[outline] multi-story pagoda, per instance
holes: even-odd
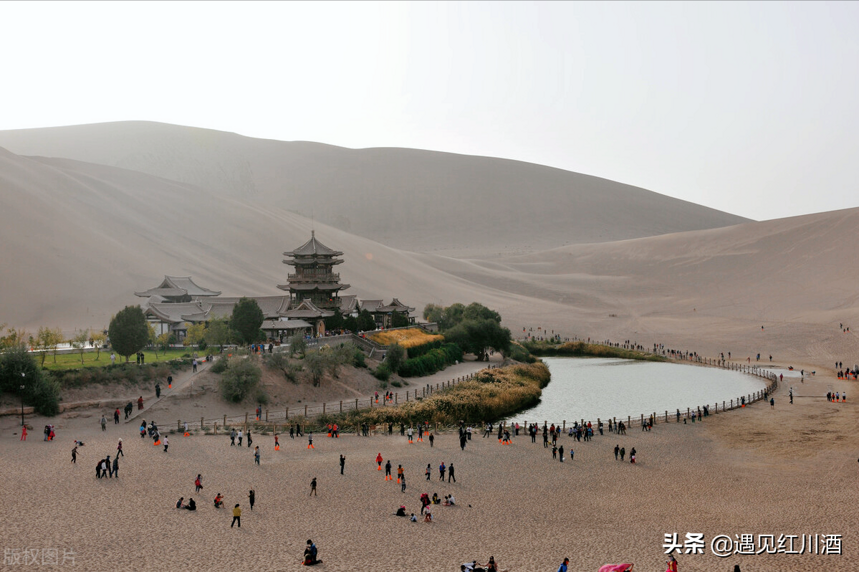
[[[295,268],[295,272],[288,275],[288,285],[278,285],[278,288],[290,292],[291,307],[296,307],[301,304],[303,300],[310,300],[315,307],[322,309],[334,309],[340,307],[339,292],[351,287],[347,284],[340,284],[340,278],[339,273],[333,273],[333,267],[344,262],[340,257],[343,252],[333,250],[325,246],[315,239],[315,231],[312,231],[311,238],[308,242],[292,251],[284,252],[284,256],[289,257],[282,262]]]

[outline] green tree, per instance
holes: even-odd
[[[333,316],[324,319],[325,327],[327,331],[338,330],[344,328],[344,319],[339,309],[335,309]]]
[[[343,327],[347,330],[353,333],[358,333],[358,322],[356,317],[349,315],[344,318]]]
[[[463,315],[466,307],[460,303],[455,303],[445,309],[441,320],[438,327],[442,330],[446,330],[456,326],[463,320]]]
[[[40,356],[41,362],[40,364],[43,368],[48,351],[53,351],[54,355],[54,363],[56,363],[56,350],[59,344],[63,342],[62,331],[58,328],[39,327],[36,339],[38,347],[42,351]]]
[[[206,325],[202,322],[197,324],[187,324],[187,328],[185,337],[183,341],[183,346],[194,345],[198,345],[199,343],[204,341],[206,332]]]
[[[37,413],[46,416],[55,416],[59,411],[59,384],[48,377],[44,376],[36,361],[24,345],[19,344],[0,354],[0,392],[7,392],[23,398],[25,403],[34,407]],[[21,385],[25,388],[22,394]]]
[[[385,362],[393,373],[397,373],[406,358],[406,351],[400,344],[396,343],[390,345],[386,353]]]
[[[444,307],[442,306],[430,303],[426,305],[424,309],[422,314],[424,319],[429,322],[433,322],[438,323],[442,321],[444,314]]]
[[[367,331],[374,331],[376,328],[376,323],[372,315],[367,309],[361,310],[357,319],[357,325],[358,331],[362,332]]]
[[[170,346],[175,340],[175,335],[168,332],[166,332],[157,336],[155,345],[162,350],[163,353],[166,353]]]
[[[11,327],[6,329],[6,334],[0,337],[0,350],[14,348],[26,345],[29,335],[24,329],[16,329]],[[4,323],[2,327],[6,327]]]
[[[224,318],[210,320],[206,329],[205,340],[209,346],[219,346],[222,352],[224,344],[228,343],[230,339],[230,329],[228,321]]]
[[[112,318],[109,327],[109,336],[113,349],[122,356],[126,357],[126,363],[128,362],[130,355],[137,353],[145,347],[149,340],[149,328],[142,310],[139,306],[127,306]]]
[[[158,335],[155,328],[153,324],[147,321],[148,336],[147,345],[153,345],[156,357],[157,359],[157,348],[158,350],[157,341]]]
[[[407,327],[409,324],[409,320],[408,315],[403,313],[397,312],[393,312],[392,317],[391,325],[396,328],[401,327]]]
[[[90,330],[86,329],[74,335],[69,341],[70,345],[80,353],[81,363],[84,366],[84,352],[89,340],[89,331]]]
[[[238,302],[233,309],[230,321],[230,328],[235,331],[241,343],[245,345],[253,343],[257,341],[259,337],[260,328],[264,320],[264,315],[258,304],[254,299],[243,297]]]
[[[485,358],[487,350],[492,349],[503,354],[509,353],[512,336],[509,329],[501,327],[499,323],[491,319],[481,319],[477,320],[466,320],[444,333],[445,340],[458,345],[463,352],[475,354],[480,362]]]
[[[98,361],[100,357],[100,350],[106,339],[106,335],[102,332],[93,332],[90,337],[90,341],[95,347],[97,351],[96,361]]]
[[[501,316],[496,312],[476,302],[474,302],[465,307],[462,313],[462,320],[473,320],[490,319],[500,323],[501,321]]]

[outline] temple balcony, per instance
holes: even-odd
[[[339,273],[332,273],[328,274],[288,274],[288,282],[304,283],[321,282],[339,282],[340,278]]]

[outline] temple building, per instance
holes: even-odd
[[[410,314],[416,309],[403,304],[396,297],[387,305],[381,299],[360,301],[356,295],[341,296],[340,292],[349,288],[349,284],[340,284],[340,273],[334,273],[332,268],[343,263],[342,252],[331,249],[319,242],[312,230],[310,240],[294,250],[283,253],[286,258],[283,263],[294,267],[294,272],[288,274],[287,284],[276,286],[290,294],[277,296],[250,296],[261,308],[264,318],[261,329],[266,332],[270,340],[282,341],[297,332],[313,337],[326,335],[325,319],[334,315],[337,310],[344,316],[356,317],[365,310],[373,316],[377,328],[391,328],[395,312],[407,317],[410,324],[416,321]],[[197,286],[190,277],[165,276],[160,286],[134,294],[147,299],[142,308],[149,323],[153,325],[157,334],[172,333],[181,341],[184,337],[190,324],[207,322],[213,319],[230,317],[240,297],[221,297],[220,292]]]
[[[315,231],[311,231],[311,239],[301,246],[292,251],[287,251],[282,254],[287,257],[283,263],[294,267],[294,273],[287,274],[288,285],[278,285],[278,289],[289,291],[292,304],[297,306],[304,300],[310,300],[317,308],[333,310],[340,307],[339,291],[349,289],[349,284],[340,284],[340,274],[333,272],[333,267],[343,263],[343,252],[333,250],[324,245],[315,238]]]
[[[150,298],[155,296],[160,297],[162,301],[170,303],[187,303],[205,297],[214,297],[219,296],[221,292],[203,288],[195,284],[190,276],[182,277],[165,275],[164,279],[160,285],[154,288],[140,292],[135,292],[135,296]]]

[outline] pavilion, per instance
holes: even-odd
[[[315,231],[311,231],[311,239],[298,248],[283,253],[286,258],[283,263],[294,267],[294,272],[287,274],[287,284],[276,286],[289,294],[274,296],[251,296],[261,308],[264,318],[262,328],[272,340],[281,340],[296,333],[312,336],[325,336],[325,319],[339,311],[341,315],[357,317],[364,309],[373,316],[377,328],[391,328],[395,312],[406,316],[411,325],[416,320],[411,314],[416,309],[401,303],[396,297],[387,305],[382,299],[360,300],[354,295],[341,296],[340,292],[349,288],[349,284],[340,284],[340,274],[332,272],[335,266],[343,263],[342,252],[328,248],[316,239]],[[172,333],[180,340],[184,338],[189,324],[202,323],[219,318],[228,318],[241,297],[221,297],[219,292],[199,286],[189,277],[165,276],[160,286],[134,294],[147,299],[143,307],[146,318],[155,328],[157,334]]]

